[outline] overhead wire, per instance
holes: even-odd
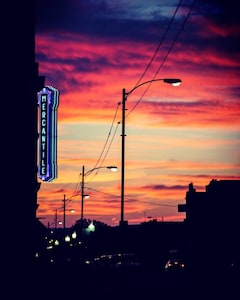
[[[115,128],[115,130],[109,143],[108,149],[107,149],[103,158],[100,166],[99,167],[101,168],[104,162],[109,151],[113,141],[116,135],[117,129],[118,131],[118,127],[120,123],[121,122],[118,122]],[[92,181],[94,177],[98,174],[99,170],[98,168],[89,181],[88,182]]]
[[[182,2],[182,0],[180,0],[173,14],[162,38],[158,44],[156,49],[154,53],[146,67],[144,71],[135,85],[136,88],[140,83],[143,78],[153,62],[155,58],[171,27]],[[105,150],[111,134],[112,128],[116,118],[117,112],[117,110],[116,110],[112,124],[108,135],[101,153],[99,158],[96,163],[93,169],[98,167],[100,161],[102,159],[102,161],[100,165],[101,167],[105,160],[110,148],[116,133],[117,129],[117,126],[107,150],[103,158],[103,160],[102,157]],[[159,67],[152,80],[154,80],[167,58],[172,49],[175,44],[180,33],[183,27],[183,25],[182,25],[176,36],[176,37],[167,53]],[[132,112],[139,103],[146,93],[147,91],[150,87],[150,84],[142,96],[134,106],[129,112],[127,116]],[[96,176],[99,171],[99,169],[97,169],[92,178]],[[121,102],[119,102],[117,107],[117,109],[120,103],[121,105]],[[121,123],[120,121],[116,124],[118,125]],[[184,22],[183,24],[187,23],[186,22],[186,18]]]
[[[108,135],[102,150],[100,155],[93,169],[98,167],[98,165],[104,153],[106,147],[110,138],[114,123],[116,119],[118,111],[119,106],[121,103],[122,102],[118,102],[117,107],[115,111],[114,115],[110,128]],[[79,191],[81,188],[81,177],[80,179],[81,173],[79,173],[79,176],[77,182],[73,191],[72,195],[65,200],[70,200],[70,199],[79,195]],[[101,164],[102,165],[104,160],[105,160],[107,154],[113,141],[113,139],[116,134],[117,129],[116,127],[114,134],[111,140],[106,153],[104,156],[104,159]],[[72,183],[68,183],[63,186],[64,187],[68,185]],[[119,121],[117,125],[118,128],[119,123]]]
[[[167,204],[159,203],[148,201],[144,201],[137,199],[131,198],[127,198],[124,200],[131,201],[135,201],[149,204],[161,206],[173,207],[177,207],[177,205],[173,205]],[[119,198],[120,196],[115,195],[105,192],[97,190],[93,188],[86,187],[86,189],[92,190],[92,191],[105,194],[113,197]]]
[[[108,142],[111,134],[114,123],[116,119],[117,114],[119,106],[121,103],[122,102],[118,102],[117,105],[117,107],[115,111],[113,119],[108,135],[102,150],[100,155],[94,167],[93,168],[93,169],[98,167],[98,165],[102,157]],[[102,166],[103,162],[103,160],[101,164]],[[106,154],[105,157],[106,159]],[[109,149],[108,150],[109,152]]]
[[[122,102],[118,102],[108,135],[103,147],[103,148],[97,161],[93,169],[97,167],[98,169],[99,163],[101,167],[103,163],[104,162],[112,144],[113,140],[116,135],[117,130],[118,126],[121,122],[120,121],[118,122],[111,140],[105,153],[104,155],[104,152],[106,148],[110,138],[112,132],[113,126],[117,116],[118,108],[121,103]],[[135,85],[135,87],[138,86],[148,70],[152,64],[156,56],[170,29],[172,25],[176,15],[181,5],[182,0],[180,0],[170,21],[168,24],[167,28],[162,38],[158,44],[156,49],[154,53],[146,67],[144,71]],[[153,81],[159,72],[163,65],[167,59],[175,44],[181,32],[184,27],[187,20],[195,3],[196,0],[192,2],[192,5],[185,19],[169,49],[166,55],[163,59],[156,72],[152,79],[152,81]],[[147,87],[142,95],[128,113],[126,117],[133,111],[140,102],[150,87],[151,85],[151,81],[150,83]],[[72,195],[67,199],[66,200],[70,201],[70,199],[78,195],[79,193],[80,186],[81,182],[82,181],[78,180],[75,188]],[[95,176],[99,170],[96,170]],[[134,201],[138,201],[139,200],[133,199]],[[154,204],[159,205],[159,204],[154,203]],[[170,205],[165,205],[168,206],[172,206]],[[101,160],[101,165],[100,163]]]
[[[134,88],[138,86],[146,73],[150,67],[158,52],[168,33],[176,15],[178,10],[179,10],[182,0],[180,0],[176,8],[174,13],[169,22],[167,28],[164,33],[161,40],[160,40],[154,53],[146,67],[144,71],[135,85]]]
[[[131,108],[126,116],[127,118],[141,101],[149,89],[152,83],[155,79],[158,74],[166,61],[176,42],[186,23],[195,4],[196,0],[194,0],[191,5],[186,16],[176,35],[167,52],[158,68],[153,77],[150,81],[142,95],[132,108]],[[164,35],[164,37],[161,41],[156,50],[153,57],[155,58],[155,53],[158,52],[163,40],[166,36],[166,34],[169,30],[169,29],[172,24],[178,10],[180,8],[181,0],[180,1],[169,23],[169,25]],[[143,76],[141,76],[139,82],[138,80],[138,85],[139,83]],[[145,74],[146,72],[142,73]],[[153,61],[153,59],[150,60]],[[137,86],[136,84],[135,87]]]
[[[171,27],[178,11],[180,9],[182,2],[182,0],[180,0],[175,10],[173,15],[170,20],[164,34],[162,38],[158,44],[156,49],[154,53],[146,67],[144,71],[137,82],[134,87],[138,86],[153,62],[155,58]],[[195,1],[193,1],[190,9],[185,19],[169,49],[166,55],[157,70],[152,80],[153,81],[156,77],[163,65],[167,59],[175,44],[187,20],[194,5]],[[113,125],[115,121],[117,113],[118,107],[121,103],[122,102],[118,102],[117,110],[115,112],[114,118],[108,135],[101,153],[94,167],[96,169],[102,157],[110,137]],[[126,116],[127,117],[136,107],[140,102],[147,92],[150,87],[151,83],[150,81],[150,83],[142,95],[139,99],[131,109]],[[114,134],[106,152],[100,165],[101,167],[105,160],[108,153],[110,149],[112,143],[115,136],[116,135]],[[120,120],[117,124],[117,127],[121,123]],[[95,174],[97,174],[99,170],[98,171],[97,169]],[[117,128],[116,128],[115,133],[116,133]]]
[[[112,144],[114,138],[116,134],[118,127],[120,123],[121,122],[117,122],[117,124],[115,128],[115,130],[111,139],[110,142],[109,141],[112,131],[113,127],[114,124],[117,116],[119,105],[120,107],[121,102],[118,102],[117,105],[112,122],[110,128],[107,138],[104,144],[103,148],[99,157],[94,167],[93,166],[93,170],[96,169],[94,174],[92,174],[93,176],[88,181],[88,182],[93,180],[93,179],[98,173],[100,168],[102,167],[108,153]],[[108,142],[110,143],[109,144],[107,149],[104,155],[104,152],[107,146]],[[103,159],[102,157],[103,155]],[[102,159],[102,161],[100,160]],[[101,161],[101,164],[100,162]]]
[[[184,19],[182,24],[177,32],[176,36],[169,48],[166,55],[163,59],[162,63],[159,66],[152,80],[156,80],[155,79],[163,65],[168,57],[180,35],[183,30],[188,18],[189,18],[191,12],[194,6],[196,0],[194,0],[191,5],[185,18]]]
[[[155,58],[169,31],[172,25],[178,11],[179,10],[182,3],[182,0],[180,0],[174,12],[174,13],[169,22],[167,28],[164,33],[161,40],[160,40],[154,53],[146,67],[144,71],[135,85],[134,88],[139,85],[141,81],[150,67]],[[189,11],[187,16],[184,21],[183,24],[178,32],[177,36],[171,45],[171,46],[163,60],[154,76],[151,80],[154,80],[166,60],[177,40],[178,36],[180,33],[185,24],[190,13],[190,11]],[[96,168],[98,164],[102,157],[103,153],[104,152],[111,133],[111,130],[116,117],[117,111],[116,111],[112,125],[106,141],[100,156],[96,163],[94,168]],[[126,116],[127,117],[136,107],[145,95],[149,88],[150,88],[151,83],[151,81],[149,85],[145,90],[145,91],[141,97],[135,104],[131,110],[130,110]],[[110,148],[111,144],[111,142],[101,164],[102,165]],[[97,174],[99,170],[96,170],[96,174]],[[118,105],[122,103],[120,102],[119,101]],[[121,123],[119,120],[118,125]],[[112,139],[113,142],[114,135]]]

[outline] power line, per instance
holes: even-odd
[[[166,37],[178,11],[180,7],[182,0],[180,0],[171,19],[165,32],[162,38],[158,44],[156,49],[154,53],[146,67],[144,71],[137,82],[135,86],[137,86],[141,81],[150,67],[154,60],[162,44]],[[119,102],[116,109],[110,129],[106,140],[100,155],[96,163],[94,168],[96,168],[100,162],[101,158],[102,160],[101,165],[102,165],[109,151],[117,131],[118,125],[122,122],[118,122],[111,140],[107,149],[104,156],[104,152],[106,148],[110,138],[112,130],[117,115],[119,104],[120,106],[121,102]],[[163,65],[167,59],[175,44],[181,32],[184,27],[187,20],[193,8],[196,1],[193,1],[192,5],[188,12],[187,16],[186,16],[182,25],[177,33],[175,40],[172,43],[167,53],[159,67],[156,72],[152,80],[156,77]],[[66,200],[66,204],[71,202],[71,198],[72,198],[78,195],[79,191],[80,182],[78,179],[78,181],[72,195],[67,199]],[[132,108],[127,115],[128,116],[136,107],[140,102],[150,87],[151,86],[151,82],[150,82],[142,96],[139,99]],[[173,206],[171,205],[163,204],[159,204],[133,199],[131,200],[143,202],[156,205],[169,206]],[[65,184],[64,187],[68,185],[69,184]],[[96,172],[94,176],[98,173]],[[62,210],[62,205],[61,208]]]
[[[180,0],[171,19],[165,32],[154,53],[151,59],[143,73],[135,85],[135,87],[139,84],[144,76],[151,65],[159,50],[162,44],[166,37],[167,33],[168,33],[171,26],[173,22],[178,10],[179,10],[182,0]],[[134,110],[137,105],[141,100],[147,91],[148,90],[147,88],[145,92],[135,105],[129,112],[126,117]],[[103,150],[99,159],[96,164],[96,167],[101,157],[103,152],[105,148],[105,146],[104,146]],[[122,123],[119,120],[118,124]],[[159,71],[154,75],[156,76]],[[108,139],[107,140],[105,144],[107,143]],[[121,104],[121,102],[117,104]],[[162,62],[161,67],[163,64]],[[165,58],[164,62],[166,60]],[[108,137],[109,139],[109,136]],[[109,152],[109,149],[108,150]]]
[[[98,159],[94,167],[96,169],[102,159],[100,166],[103,164],[109,151],[118,128],[118,125],[122,122],[118,122],[111,140],[105,154],[104,153],[105,150],[109,141],[113,127],[117,114],[119,106],[122,102],[118,102],[117,105],[111,126],[106,140],[102,150]],[[180,0],[170,21],[166,30],[155,51],[151,59],[143,73],[140,78],[137,82],[135,86],[139,84],[149,68],[156,56],[160,48],[168,33],[176,15],[181,5],[182,0]],[[173,48],[174,44],[175,44],[178,37],[187,20],[187,19],[190,14],[192,8],[195,1],[194,1],[191,8],[188,13],[176,37],[167,53],[159,67],[152,80],[156,77],[167,58]],[[129,112],[127,116],[133,111],[140,102],[150,87],[151,83],[150,81],[150,83],[143,94],[133,107]],[[79,189],[79,185],[80,183],[78,182],[74,192],[72,196],[73,197],[78,193]],[[94,176],[96,176],[99,170],[96,170],[96,172]]]
[[[111,140],[108,147],[107,151],[106,151],[101,163],[100,168],[96,170],[96,171],[91,179],[86,182],[89,182],[93,180],[93,179],[98,173],[104,162],[109,151],[113,141],[116,135],[117,130],[120,123],[121,122],[118,122],[114,132]]]
[[[153,202],[149,201],[143,201],[138,199],[130,198],[126,198],[125,200],[129,201],[133,201],[145,203],[153,205],[162,206],[173,207],[177,207],[177,205],[164,204],[160,203]],[[118,196],[105,192],[97,190],[92,188],[86,187],[86,188],[95,192],[106,194],[106,195],[118,198],[121,196]]]
[[[121,103],[119,102],[115,111],[113,119],[108,135],[101,153],[99,158],[96,163],[94,168],[96,168],[102,157],[106,147],[109,139],[111,135],[112,129],[117,116],[118,108]],[[71,200],[70,199],[79,195],[79,191],[81,188],[81,179],[80,177],[81,173],[79,173],[78,179],[72,194],[67,200]],[[112,143],[113,139],[116,134],[117,128],[116,128],[113,136],[111,140],[110,144],[102,162],[104,161]],[[72,183],[66,183],[62,188],[62,189],[68,185]],[[119,121],[118,124],[119,126]]]
[[[170,21],[168,24],[167,28],[162,38],[158,44],[156,49],[146,68],[135,85],[135,87],[140,83],[147,71],[150,67],[160,48],[168,33],[173,22],[178,10],[179,10],[182,0],[180,0]]]
[[[154,80],[160,71],[166,61],[176,42],[188,19],[193,8],[195,4],[196,0],[194,0],[180,28],[177,33],[175,38],[171,44],[166,54],[158,68],[149,84],[147,86],[141,97],[139,99],[131,109],[128,113],[126,117],[133,111],[143,98],[147,92],[151,85]],[[167,33],[169,28],[172,24],[180,5],[181,1],[180,1],[170,22],[166,32],[165,31],[164,37],[165,39],[166,33]],[[161,44],[160,42],[159,46],[159,48]],[[155,55],[154,56],[155,58]]]
[[[96,168],[98,165],[102,157],[106,147],[111,134],[111,133],[113,126],[114,123],[116,118],[119,106],[121,103],[122,102],[118,102],[117,107],[115,111],[115,112],[111,126],[106,140],[104,146],[98,159],[94,167],[92,168]],[[105,157],[106,159],[106,154]]]

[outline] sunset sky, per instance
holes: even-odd
[[[60,100],[58,110],[58,131],[57,152],[58,176],[53,182],[42,182],[38,195],[38,207],[37,215],[44,224],[53,227],[55,214],[62,221],[64,194],[66,198],[66,225],[71,226],[81,217],[81,174],[83,165],[86,172],[94,168],[100,168],[85,177],[85,193],[91,196],[84,201],[84,218],[101,221],[112,226],[118,225],[120,220],[121,170],[122,90],[130,91],[143,82],[166,78],[181,78],[182,84],[176,88],[160,80],[137,87],[128,97],[126,103],[125,172],[125,219],[130,224],[138,224],[151,218],[167,221],[182,221],[185,217],[185,213],[179,213],[177,206],[185,202],[185,197],[189,183],[193,182],[196,191],[205,191],[205,187],[213,179],[240,179],[240,23],[238,5],[235,1],[222,1],[134,0],[130,1],[122,0],[38,0],[36,7],[35,54],[39,67],[39,75],[45,76],[45,84],[57,88],[60,92]],[[103,167],[113,165],[118,166],[118,172],[113,172]],[[75,214],[70,213],[71,208],[75,208]]]

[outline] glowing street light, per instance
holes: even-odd
[[[121,212],[119,225],[122,226],[126,225],[127,223],[128,222],[124,220],[124,194],[125,174],[125,113],[126,109],[125,108],[125,104],[127,100],[127,96],[133,92],[136,89],[143,85],[157,81],[162,81],[166,83],[170,84],[174,86],[178,86],[181,84],[182,80],[177,78],[162,78],[158,79],[155,79],[144,82],[140,84],[139,84],[129,91],[127,93],[125,89],[122,90],[122,135],[121,133],[122,138],[122,142],[121,151],[122,151],[121,156]]]
[[[119,169],[115,166],[106,166],[96,167],[92,169],[91,169],[85,173],[85,168],[83,164],[82,169],[82,171],[81,176],[82,174],[81,191],[81,221],[83,221],[84,213],[84,201],[85,197],[86,199],[90,197],[89,195],[85,194],[84,195],[84,191],[85,177],[89,175],[94,171],[102,168],[106,168],[109,169],[114,172],[118,170]]]

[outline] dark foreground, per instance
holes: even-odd
[[[211,274],[206,272],[205,274],[186,272],[167,273],[156,269],[120,270],[96,270],[82,269],[75,265],[59,265],[57,266],[37,266],[31,273],[31,280],[25,284],[26,299],[53,299],[124,299],[205,299],[218,299],[221,295],[221,299],[234,300],[239,300],[240,292],[240,287],[239,274]]]

